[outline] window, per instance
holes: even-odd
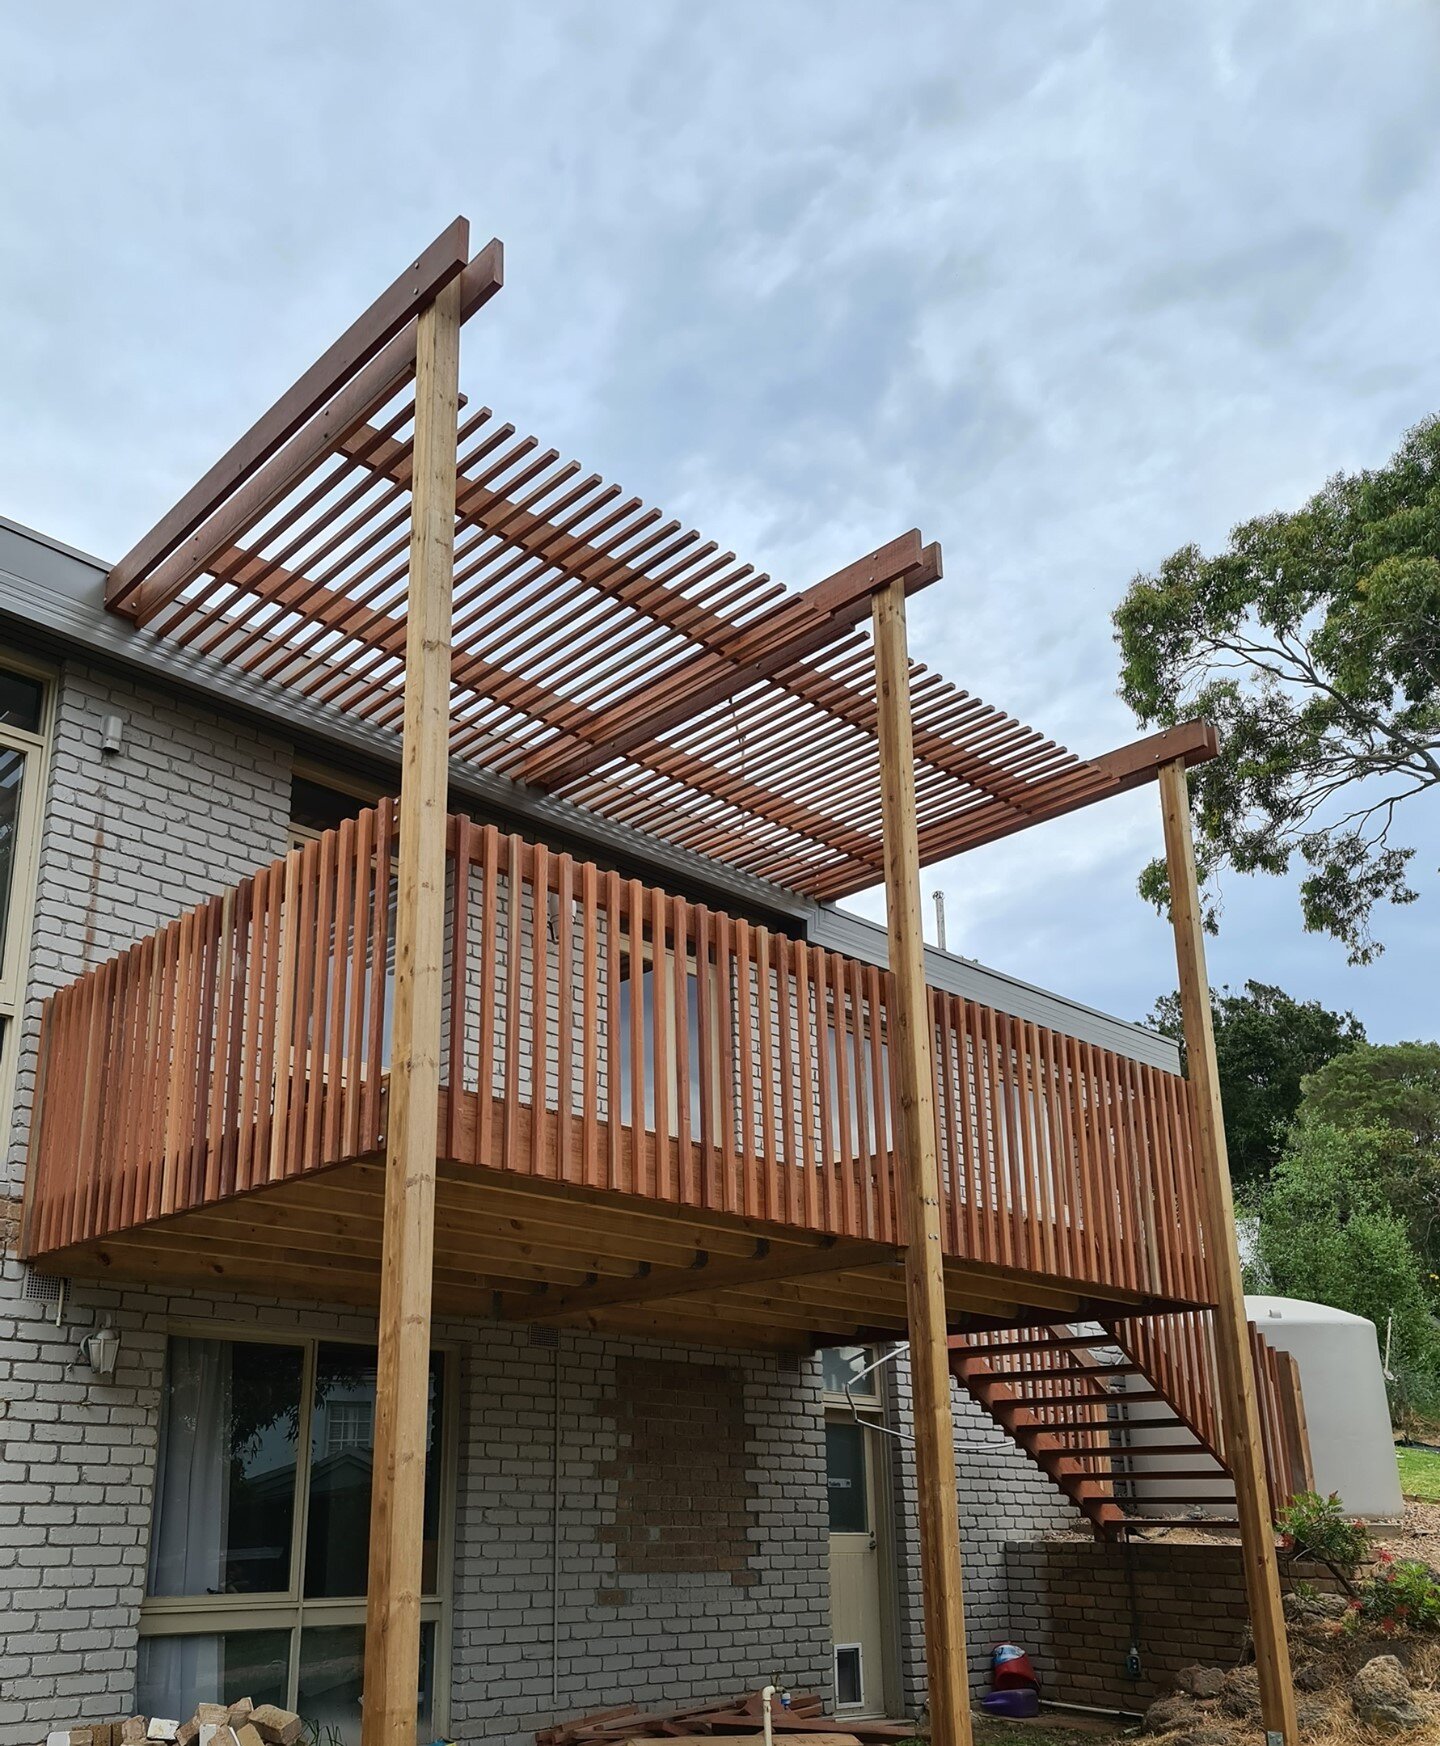
[[[265,1341],[176,1334],[168,1343],[146,1601],[142,1610],[139,1703],[147,1714],[188,1715],[199,1702],[250,1696],[295,1708],[351,1746],[359,1743],[376,1369],[374,1347],[334,1340]],[[432,1738],[437,1719],[437,1650],[443,1645],[448,1584],[442,1478],[446,1423],[444,1355],[431,1354],[429,1436],[423,1525],[421,1738]]]
[[[386,793],[393,791],[365,778],[334,771],[297,757],[292,770],[289,835],[287,847],[291,849],[312,841],[372,805]]]
[[[25,992],[28,939],[39,842],[48,686],[40,675],[8,664],[0,667],[0,1124],[7,1125],[14,1066],[14,1043]]]
[[[618,1047],[622,1109],[634,1122],[632,1079],[633,1024],[631,1014],[634,981],[628,955],[622,959],[617,1005],[610,1033]],[[640,1068],[643,1091],[643,1124],[650,1131],[655,1126],[656,1064],[654,977],[652,965],[646,962],[641,971],[641,1041]],[[690,1132],[698,1139],[702,1134],[699,981],[693,959],[686,976],[686,1051],[688,1058],[688,1108]],[[668,1131],[672,1136],[680,1132],[676,1099],[678,1029],[672,954],[666,953],[662,1007]],[[717,1036],[711,1052],[717,1056],[716,1082],[719,1083],[718,1061],[719,1041]],[[718,1112],[711,1123],[719,1134]]]
[[[826,1347],[822,1352],[822,1386],[827,1395],[846,1396],[860,1403],[879,1401],[879,1372],[871,1368],[879,1354],[874,1348],[863,1346]]]
[[[853,1422],[829,1422],[826,1427],[828,1512],[830,1533],[866,1533],[870,1531],[867,1463],[865,1442],[868,1432],[862,1424]]]

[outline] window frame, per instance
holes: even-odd
[[[56,702],[58,671],[55,666],[8,649],[0,657],[0,667],[37,682],[43,687],[39,729],[36,733],[0,724],[0,746],[19,751],[27,759],[17,816],[16,841],[0,970],[0,1121],[6,1134],[10,1130],[22,1029],[30,979],[31,949]]]
[[[303,1590],[310,1501],[308,1481],[312,1457],[314,1381],[318,1349],[321,1344],[344,1344],[374,1350],[376,1336],[301,1325],[294,1329],[259,1328],[241,1323],[172,1319],[165,1322],[165,1339],[180,1338],[298,1347],[302,1350],[301,1389],[297,1444],[304,1461],[297,1459],[289,1589],[261,1595],[144,1596],[139,1609],[138,1638],[235,1633],[289,1628],[287,1707],[295,1708],[300,1668],[300,1641],[304,1628],[365,1624],[366,1597],[305,1597]],[[441,1357],[444,1392],[440,1431],[440,1502],[435,1591],[421,1596],[420,1624],[433,1623],[436,1632],[432,1726],[439,1738],[449,1733],[454,1600],[455,1526],[458,1485],[460,1418],[458,1398],[460,1345],[456,1340],[436,1338],[430,1346]],[[154,1475],[146,1543],[146,1585],[148,1589],[150,1549],[156,1523]]]

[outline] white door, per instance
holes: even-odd
[[[882,1598],[882,1521],[875,1446],[881,1438],[850,1415],[829,1415],[826,1426],[831,1604],[837,1715],[884,1715],[886,1708],[884,1669],[884,1612]]]

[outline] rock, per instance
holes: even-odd
[[[121,1722],[121,1739],[124,1746],[137,1746],[146,1739],[147,1727],[146,1719],[138,1715]]]
[[[153,1742],[161,1742],[171,1746],[176,1740],[180,1724],[178,1719],[151,1717],[147,1724],[146,1739]]]
[[[1314,1692],[1322,1690],[1330,1683],[1332,1672],[1320,1659],[1297,1663],[1293,1669],[1293,1682],[1298,1692]]]
[[[1143,1726],[1146,1733],[1162,1734],[1174,1729],[1200,1721],[1203,1715],[1187,1695],[1180,1693],[1162,1698],[1151,1704],[1145,1714]]]
[[[276,1706],[267,1704],[251,1711],[248,1719],[267,1746],[294,1746],[302,1731],[303,1724],[298,1714],[280,1709]]]
[[[181,1723],[177,1733],[176,1746],[194,1746],[198,1738],[200,1723],[194,1719]]]
[[[1284,1597],[1283,1607],[1286,1618],[1297,1623],[1312,1623],[1320,1621],[1343,1619],[1348,1609],[1348,1603],[1343,1596],[1323,1593],[1301,1595],[1291,1593]]]
[[[198,1705],[194,1719],[197,1724],[211,1723],[224,1724],[230,1721],[230,1706],[224,1703],[206,1702]]]
[[[1296,1706],[1297,1727],[1305,1734],[1320,1732],[1330,1721],[1330,1705],[1326,1699],[1311,1695],[1298,1698]]]
[[[1171,1746],[1235,1746],[1235,1735],[1232,1729],[1211,1719],[1203,1719],[1174,1736]]]
[[[234,1732],[239,1746],[262,1746],[262,1738],[256,1727],[248,1721],[241,1724]]]
[[[253,1700],[249,1697],[244,1697],[231,1703],[224,1718],[231,1728],[235,1728],[250,1718],[254,1709]]]
[[[1176,1679],[1177,1690],[1199,1699],[1211,1699],[1219,1696],[1223,1688],[1225,1676],[1223,1670],[1196,1664],[1182,1670]]]
[[[1401,1732],[1423,1725],[1426,1718],[1415,1701],[1411,1686],[1398,1659],[1391,1654],[1373,1658],[1362,1666],[1351,1681],[1350,1695],[1357,1717],[1364,1723],[1392,1732]]]
[[[1231,1670],[1224,1676],[1220,1696],[1220,1705],[1227,1715],[1243,1721],[1258,1721],[1261,1713],[1258,1673],[1252,1665]]]

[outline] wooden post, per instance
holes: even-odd
[[[1218,1382],[1226,1452],[1234,1479],[1264,1725],[1274,1740],[1293,1746],[1298,1742],[1293,1683],[1282,1607],[1252,1355],[1235,1228],[1233,1200],[1226,1146],[1184,763],[1178,760],[1161,765],[1159,778],[1188,1071],[1196,1112],[1196,1135],[1208,1250],[1216,1302],[1214,1321]]]
[[[415,1746],[416,1735],[442,1005],[451,637],[461,283],[456,279],[418,316],[417,359],[395,949],[395,981],[390,1078],[362,1730],[363,1746]]]
[[[903,581],[876,591],[872,607],[876,665],[889,955],[894,994],[888,1033],[899,1103],[898,1139],[907,1232],[905,1263],[929,1707],[933,1746],[971,1746],[972,1729],[961,1581],[958,1504],[939,1209],[940,1188],[931,1013],[924,972],[914,758]]]

